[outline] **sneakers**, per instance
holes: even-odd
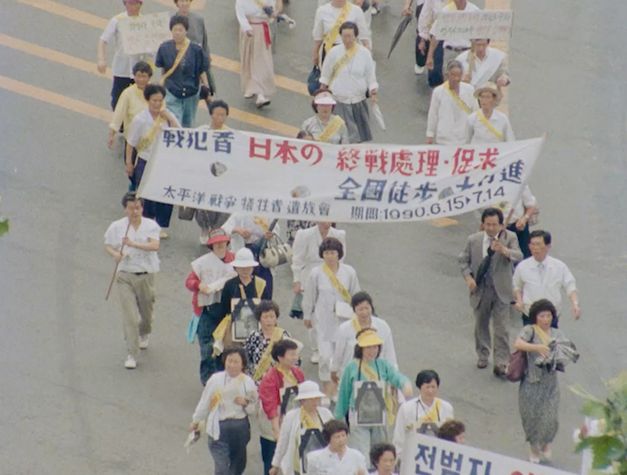
[[[202,229],[199,237],[199,241],[201,245],[207,245],[207,243],[209,236],[209,231],[207,230]]]
[[[159,237],[160,235],[160,239],[167,239],[169,238],[169,234],[164,230],[162,229],[160,232]]]
[[[128,355],[126,360],[124,364],[124,367],[127,369],[134,369],[137,367],[137,363],[135,359],[132,355]]]
[[[257,96],[256,103],[256,107],[259,109],[270,104],[272,102],[271,101],[261,94],[258,94]]]
[[[139,348],[143,350],[148,348],[149,344],[149,335],[144,335],[146,336],[140,336],[139,339]]]
[[[313,364],[318,364],[319,362],[319,354],[318,350],[314,350],[310,358],[310,362]]]
[[[414,72],[416,75],[420,75],[424,73],[425,68],[423,65],[422,67],[415,64],[414,67]]]

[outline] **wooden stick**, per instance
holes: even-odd
[[[109,284],[105,299],[107,301],[110,295],[115,278],[116,277],[119,265],[119,261],[117,261],[114,270],[111,280]],[[130,217],[129,219],[129,223],[125,232],[121,247],[119,251],[123,259],[123,253],[122,255],[125,245],[124,240],[127,236],[131,225]]]

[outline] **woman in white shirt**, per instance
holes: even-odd
[[[243,372],[246,364],[246,358],[243,348],[230,347],[224,350],[223,354],[225,371],[213,374],[208,381],[193,415],[190,431],[198,433],[200,423],[206,420],[206,431],[209,437],[209,450],[214,460],[215,470],[215,475],[242,475],[246,468],[246,447],[250,439],[250,424],[247,416],[253,413],[258,396],[256,386],[253,380]]]

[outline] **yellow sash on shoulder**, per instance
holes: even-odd
[[[338,291],[343,299],[350,304],[351,300],[351,296],[348,290],[344,286],[338,279],[337,277],[325,262],[322,265],[322,269],[325,274],[329,279],[334,289]]]
[[[544,345],[548,346],[551,340],[551,337],[541,328],[536,324],[534,324],[533,327],[535,332],[538,336]]]
[[[291,370],[285,371],[281,368],[277,366],[276,369],[282,374],[283,378],[283,387],[285,388],[295,386],[299,385],[298,384],[298,382],[295,376]]]
[[[331,28],[327,33],[324,38],[324,48],[327,55],[333,46],[339,34],[339,30],[341,25],[345,22],[351,8],[351,4],[347,1],[340,12],[335,22]]]
[[[387,420],[387,424],[393,426],[395,422],[396,415],[399,407],[395,388],[384,382],[384,399],[386,408]],[[379,377],[377,371],[362,360],[361,369],[362,373],[364,374],[368,381],[379,381]]]
[[[422,426],[423,424],[428,423],[439,424],[439,417],[441,405],[441,401],[439,398],[435,398],[434,403],[431,408],[424,416],[420,417],[412,424],[405,428],[409,431],[412,431]]]
[[[331,138],[338,133],[341,128],[344,124],[344,122],[342,118],[336,115],[334,115],[329,121],[325,128],[321,133],[316,139],[317,141],[324,142],[328,143]]]
[[[339,73],[348,63],[356,54],[359,48],[359,46],[355,43],[351,49],[347,50],[343,56],[337,61],[333,67],[329,80],[329,84],[328,85],[330,89],[332,84],[336,78]]]
[[[502,132],[495,128],[493,124],[486,118],[481,109],[480,111],[480,108],[477,112],[477,116],[482,124],[500,141],[504,141],[504,136]]]
[[[447,80],[443,85],[444,88],[453,99],[460,108],[461,109],[468,114],[472,112],[470,107],[460,98],[460,96],[450,89],[449,83]]]
[[[170,77],[175,71],[178,67],[185,55],[191,42],[188,38],[185,38],[185,42],[182,48],[178,52],[174,62],[171,68],[162,75],[160,79],[160,84],[163,85],[166,79]]]
[[[270,367],[272,363],[272,359],[271,354],[273,348],[276,343],[282,339],[284,333],[283,329],[279,327],[275,327],[274,329],[268,345],[264,351],[254,372],[253,378],[256,382],[262,379],[265,374]]]
[[[160,130],[163,120],[161,116],[154,120],[153,124],[147,134],[141,137],[138,143],[136,148],[138,152],[140,152],[148,148],[152,144]]]
[[[361,324],[360,326],[357,316],[356,318],[356,316],[351,319],[351,324],[356,333],[357,333],[362,330]]]

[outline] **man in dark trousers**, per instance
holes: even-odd
[[[482,230],[469,236],[465,247],[458,259],[461,271],[470,292],[470,302],[475,318],[475,344],[478,357],[477,368],[487,368],[492,340],[490,332],[490,320],[492,320],[494,333],[493,351],[494,375],[504,378],[510,353],[507,326],[509,314],[509,306],[513,299],[512,284],[513,264],[523,259],[515,233],[505,229],[502,211],[496,208],[487,208],[481,214]]]

